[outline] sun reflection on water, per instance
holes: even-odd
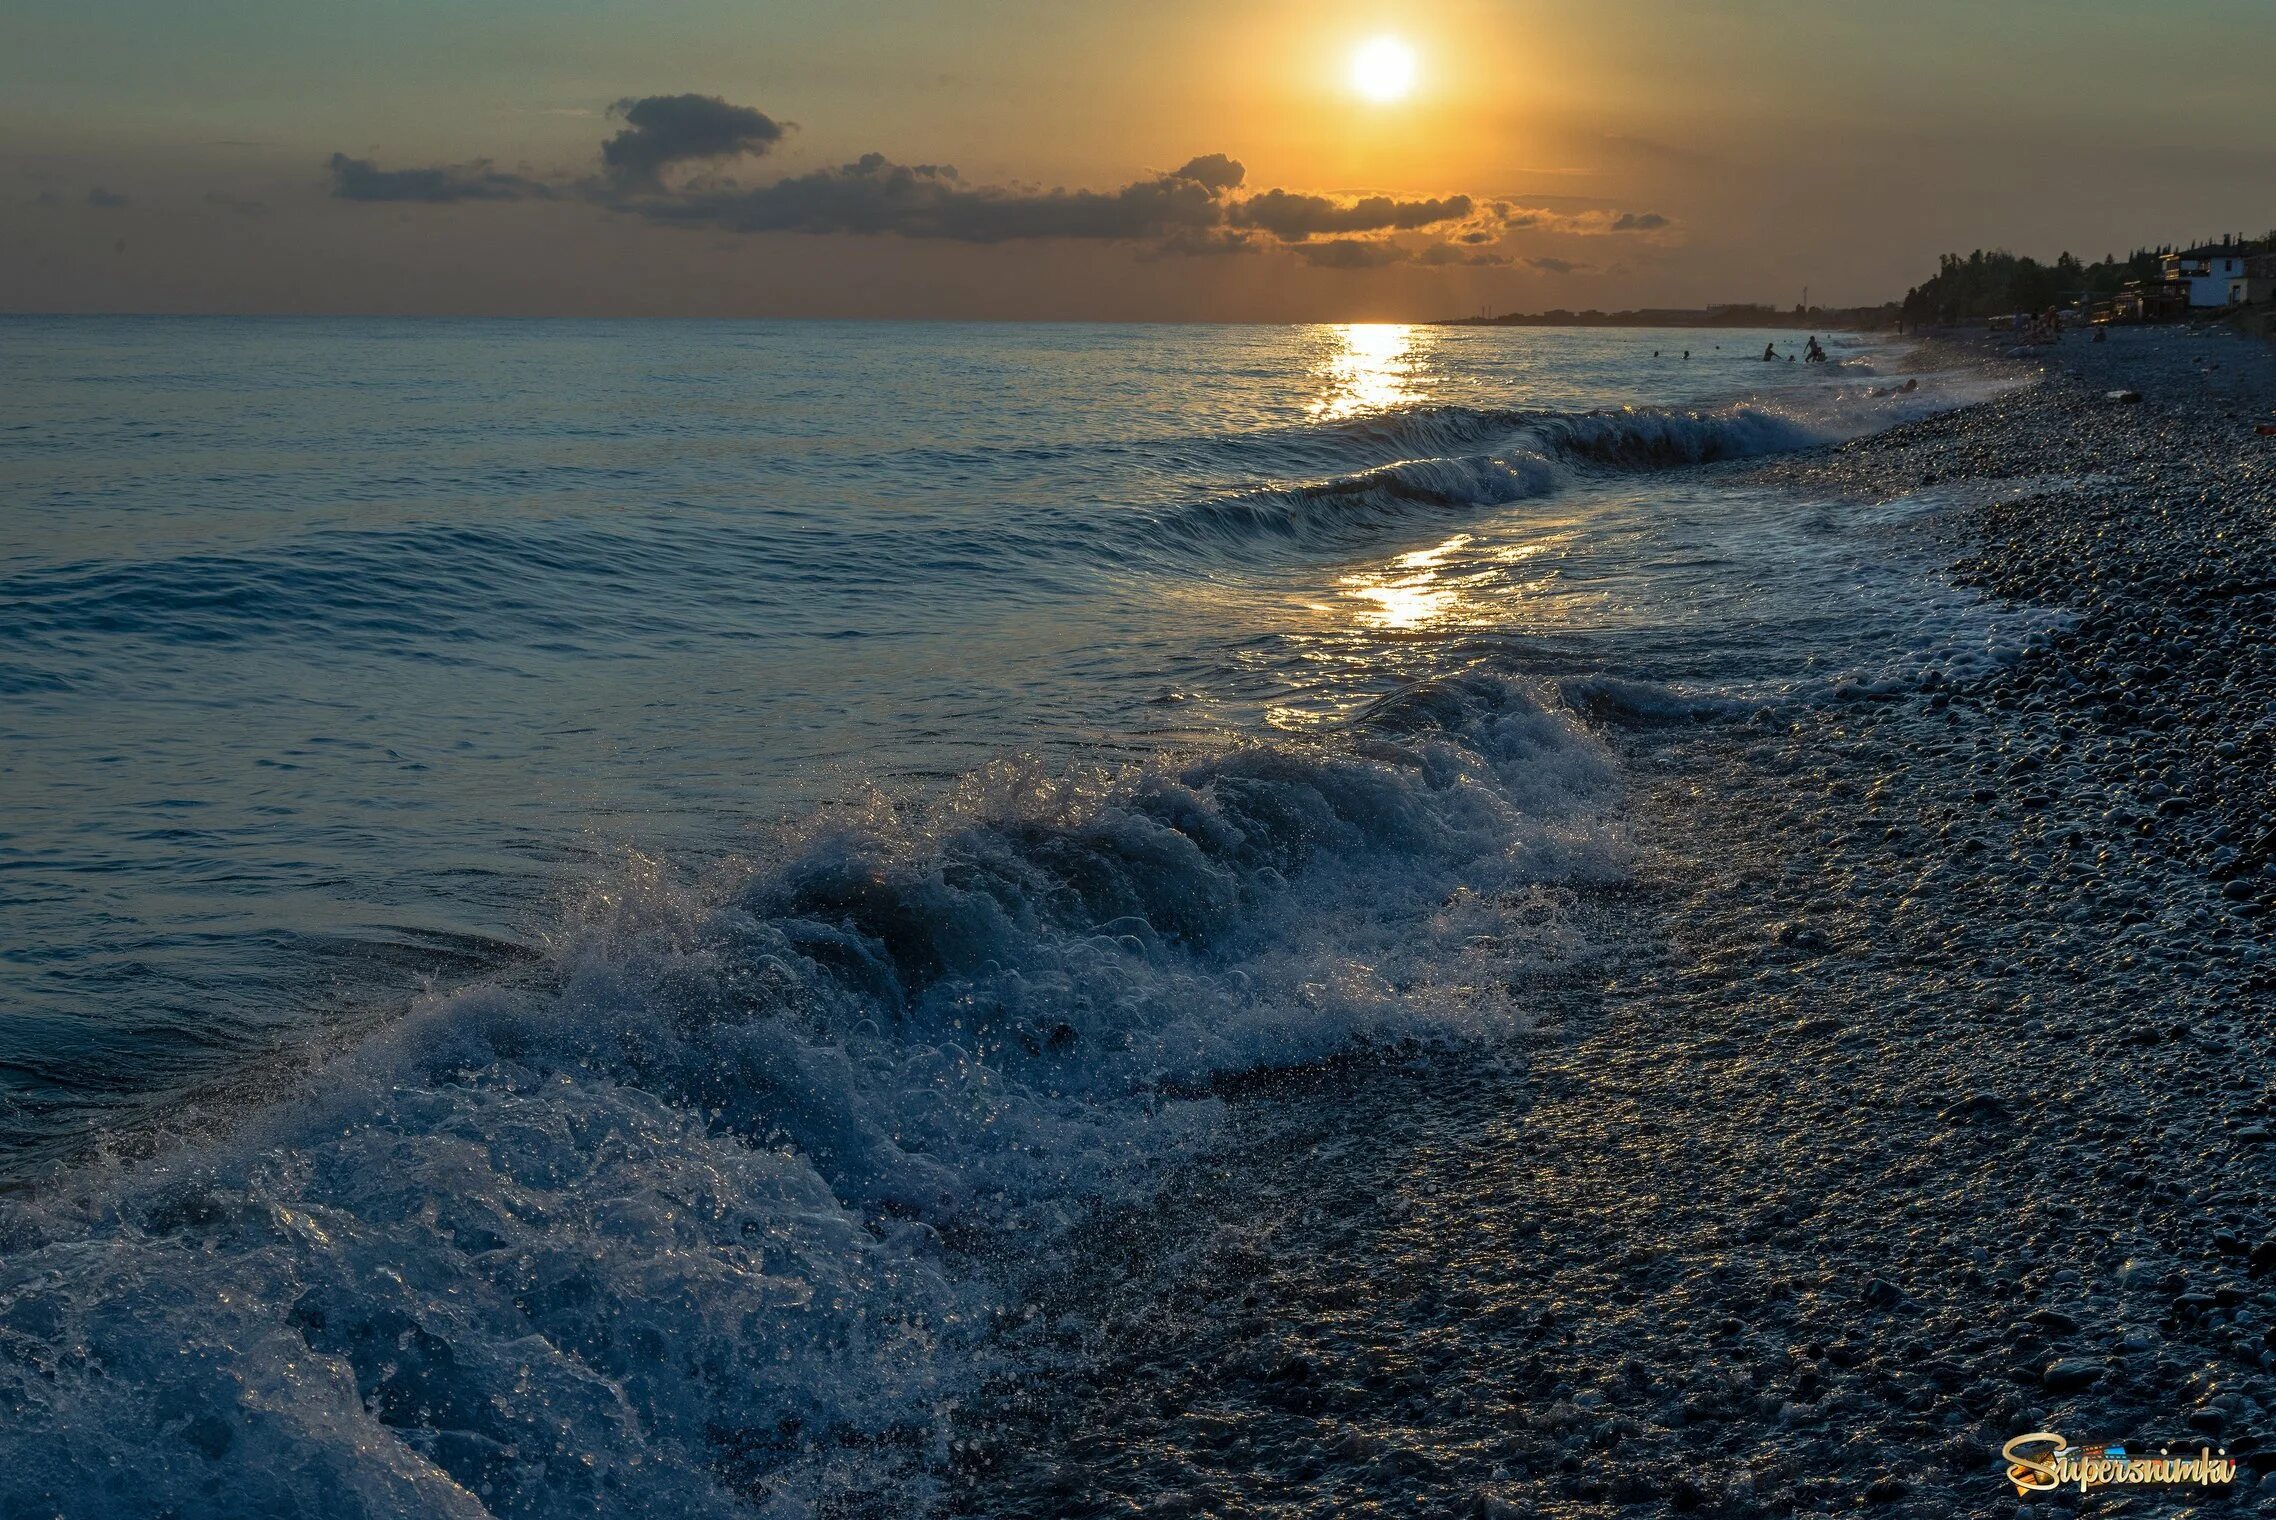
[[[1418,380],[1427,346],[1421,329],[1405,324],[1348,324],[1334,330],[1336,346],[1314,366],[1314,377],[1320,389],[1308,406],[1314,419],[1333,420],[1410,403],[1423,397]]]
[[[1340,595],[1362,604],[1351,619],[1359,627],[1391,632],[1405,632],[1524,619],[1547,610],[1534,599],[1547,588],[1555,574],[1532,578],[1518,573],[1524,564],[1558,548],[1567,535],[1551,531],[1520,542],[1481,547],[1471,533],[1458,533],[1429,548],[1396,555],[1384,566],[1342,575],[1335,584]],[[1323,606],[1317,610],[1338,617],[1335,608]]]
[[[1458,534],[1431,548],[1400,554],[1386,568],[1347,575],[1338,583],[1344,594],[1368,604],[1357,616],[1363,625],[1389,629],[1416,629],[1444,621],[1462,599],[1461,581],[1443,574],[1447,558],[1473,541],[1469,534]]]

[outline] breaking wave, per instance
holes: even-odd
[[[1709,411],[1636,409],[1568,414],[1434,407],[1382,414],[1309,431],[1308,447],[1325,437],[1341,448],[1381,451],[1393,461],[1318,481],[1238,492],[1175,509],[1152,520],[1161,541],[1210,547],[1277,538],[1310,547],[1330,547],[1404,524],[1421,514],[1473,511],[1551,495],[1578,470],[1649,471],[1800,449],[1839,435],[1829,424],[1750,404]],[[1284,439],[1281,447],[1292,452],[1300,445]]]
[[[60,663],[57,673],[0,673],[0,685],[39,680],[66,686],[90,648],[125,637],[159,641],[172,650],[324,635],[375,650],[429,651],[438,645],[469,661],[506,642],[583,655],[633,637],[666,640],[715,636],[785,574],[851,602],[866,594],[872,566],[918,562],[929,577],[1018,581],[1014,594],[1075,581],[1149,553],[1224,558],[1276,543],[1307,552],[1353,546],[1432,515],[1463,515],[1552,495],[1583,473],[1652,471],[1792,450],[1898,420],[1905,403],[1832,391],[1800,401],[1694,410],[1637,408],[1560,414],[1434,405],[1317,425],[1149,446],[1212,454],[1257,484],[1157,507],[1075,515],[1002,512],[983,525],[866,523],[833,516],[801,522],[797,535],[728,533],[700,514],[595,522],[414,523],[385,530],[319,531],[251,549],[154,555],[127,563],[73,561],[0,578],[0,637]],[[776,626],[797,627],[815,615],[804,597],[783,596],[768,611]]]
[[[1016,1341],[1019,1321],[991,1262],[1045,1255],[1090,1206],[1143,1193],[1155,1171],[1206,1141],[1219,1114],[1210,1079],[1384,1041],[1493,1041],[1521,1023],[1510,968],[1573,951],[1561,893],[1623,871],[1610,755],[1571,715],[1518,684],[1475,671],[1389,696],[1326,743],[1241,746],[1175,763],[1067,779],[1013,763],[978,772],[923,808],[880,797],[814,818],[755,862],[689,881],[635,859],[573,917],[535,971],[431,999],[217,1141],[72,1178],[0,1211],[0,1512],[690,1516],[923,1508],[945,1448],[947,1411]]]

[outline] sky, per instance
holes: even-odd
[[[0,11],[0,310],[1364,321],[1554,308],[1883,302],[1933,273],[1938,253],[2002,247],[2047,258],[2276,228],[2276,0],[1559,0],[845,0],[790,5],[762,0],[14,0]],[[1352,75],[1354,53],[1386,37],[1412,62],[1411,89],[1377,100]]]

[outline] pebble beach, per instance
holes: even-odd
[[[2276,436],[2276,349],[2217,331],[2138,329],[2022,353],[1956,338],[1921,361],[1950,364],[1956,349],[2029,382],[1992,400],[1819,451],[1704,468],[1862,505],[1911,496],[1933,506],[1886,529],[1985,597],[2050,610],[2052,630],[1996,672],[1939,672],[1697,722],[1607,721],[1634,788],[1641,866],[1628,884],[1573,894],[1574,949],[1513,988],[1537,1013],[1522,1055],[1494,1063],[1408,1052],[1228,1089],[1231,1139],[1146,1213],[1102,1221],[1083,1268],[1034,1285],[1057,1375],[1009,1382],[959,1420],[954,1507],[984,1516],[2000,1515],[2019,1510],[1998,1452],[2024,1432],[2237,1462],[2233,1483],[2033,1496],[2020,1505],[2166,1514],[2276,1511],[2276,1063],[2268,908],[2276,902]]]

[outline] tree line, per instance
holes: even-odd
[[[2090,265],[2066,251],[2049,265],[2002,250],[1942,255],[1937,275],[1908,292],[1900,308],[1907,324],[1964,322],[2017,312],[2037,312],[2075,300],[2083,292],[2099,298],[2115,295],[2129,280],[2157,281],[2160,277],[2160,257],[2172,249],[2138,249],[2122,259],[2110,254]],[[2238,251],[2250,254],[2276,248],[2276,230],[2263,240],[2239,242]]]

